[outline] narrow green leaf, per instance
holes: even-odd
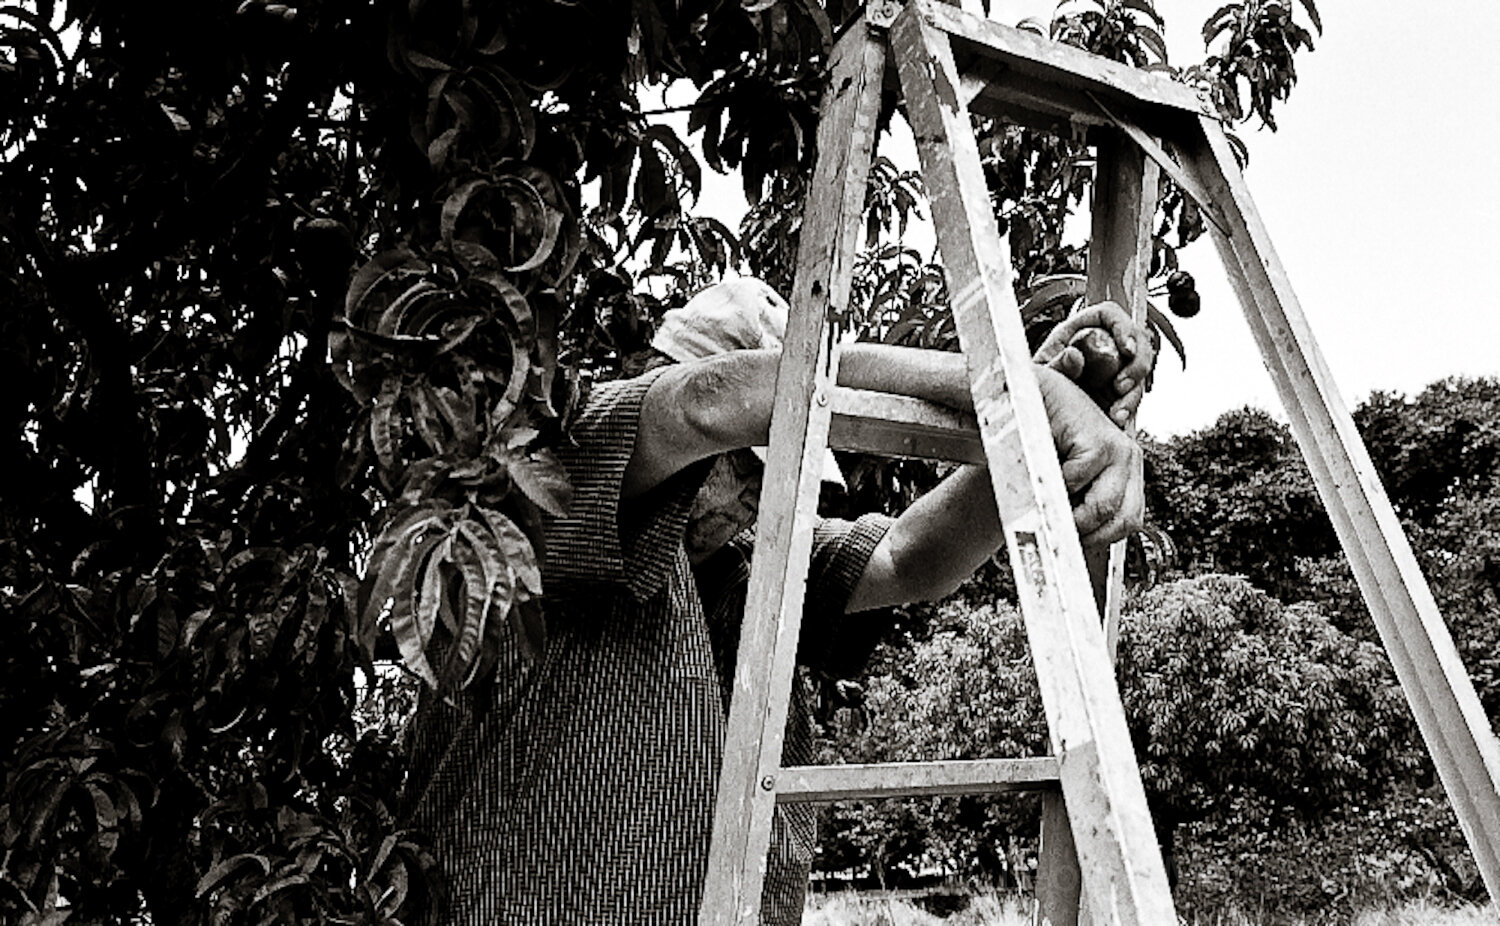
[[[662,146],[677,164],[679,172],[696,202],[701,191],[702,181],[701,168],[689,147],[681,140],[670,126],[663,124],[657,124],[649,127],[642,137],[643,143],[654,142]]]
[[[371,442],[383,471],[394,472],[397,468],[397,457],[401,437],[400,418],[397,404],[403,389],[400,374],[388,376],[371,412],[370,429]]]
[[[545,450],[537,450],[528,455],[518,455],[509,457],[505,460],[509,474],[517,487],[534,503],[550,514],[561,517],[566,515],[571,505],[572,497],[572,487],[560,462]]]
[[[530,305],[525,296],[499,273],[493,270],[480,269],[474,272],[470,278],[474,283],[479,284],[499,299],[499,303],[513,322],[522,340],[528,342],[535,337],[535,319]]]
[[[462,577],[464,609],[460,619],[460,631],[450,651],[444,670],[444,688],[453,687],[472,672],[472,664],[482,642],[489,613],[490,590],[478,554],[469,542],[458,542],[453,545],[453,559]]]
[[[373,624],[391,597],[397,575],[393,551],[402,544],[410,544],[416,536],[429,531],[446,530],[453,510],[441,502],[429,501],[396,511],[376,539],[367,562],[364,581],[361,585],[357,605],[363,621]]]
[[[427,602],[419,601],[418,589],[424,581],[422,570],[429,557],[450,535],[438,533],[414,543],[401,546],[394,551],[396,576],[390,619],[391,627],[405,666],[434,689],[438,686],[438,679],[425,655],[435,625],[436,607],[424,608]]]
[[[277,893],[291,887],[309,883],[309,877],[305,872],[297,872],[277,879],[267,883],[258,888],[251,899],[251,905],[256,904]]]
[[[1315,5],[1314,0],[1300,0],[1306,10],[1310,19],[1318,33],[1322,35],[1323,29],[1320,16]]]
[[[463,183],[445,199],[440,218],[440,234],[445,247],[452,249],[457,222],[465,209],[476,194],[493,186],[492,181],[487,178],[480,178]]]
[[[414,49],[407,49],[404,54],[407,61],[414,66],[418,68],[443,71],[451,71],[452,67],[447,63]]]
[[[505,551],[486,521],[465,518],[457,526],[458,534],[468,542],[478,559],[488,592],[492,597],[497,589],[502,590],[505,596],[501,613],[508,610],[514,584],[514,573]]]
[[[804,12],[813,22],[818,32],[821,45],[820,56],[826,61],[833,46],[833,29],[827,13],[817,0],[802,0],[802,7]]]
[[[1186,368],[1185,348],[1170,319],[1153,305],[1148,302],[1147,309],[1148,322],[1160,331],[1167,340],[1172,344],[1180,359],[1183,369]]]
[[[1205,20],[1202,30],[1202,36],[1205,46],[1211,45],[1217,35],[1226,29],[1232,28],[1238,15],[1243,9],[1243,4],[1235,2],[1227,4],[1219,8]]]
[[[1165,24],[1162,18],[1154,8],[1151,0],[1122,0],[1122,5],[1127,8],[1136,10],[1144,13],[1149,17],[1157,24],[1158,28],[1165,28]]]
[[[431,141],[427,146],[426,153],[430,167],[435,171],[442,172],[446,166],[449,153],[453,146],[457,141],[462,131],[462,126],[454,125],[443,132]]]
[[[1137,25],[1134,31],[1137,38],[1155,54],[1159,62],[1166,62],[1168,58],[1168,52],[1166,44],[1163,38],[1159,33],[1147,26]]]
[[[373,881],[386,862],[398,841],[398,835],[393,833],[385,837],[380,846],[368,869],[366,880]]]
[[[439,616],[444,609],[445,581],[446,575],[444,567],[451,563],[453,537],[449,534],[442,537],[420,564],[420,582],[414,581],[412,591],[414,597],[412,609],[416,619],[416,628],[424,650],[436,628]]]
[[[562,213],[549,204],[536,184],[531,179],[515,174],[499,178],[494,187],[510,200],[515,211],[522,214],[534,208],[542,225],[541,234],[536,238],[531,254],[524,259],[505,268],[509,272],[524,272],[541,266],[551,255],[556,246],[562,223]]]
[[[404,902],[407,896],[409,888],[407,867],[404,863],[390,868],[390,883],[379,899],[377,910],[383,916],[392,918]]]
[[[350,324],[364,328],[373,327],[363,323],[365,299],[374,291],[388,282],[406,276],[427,273],[429,266],[410,250],[403,247],[379,253],[356,272],[351,280],[346,296],[344,313]]]
[[[437,129],[440,119],[442,103],[447,100],[446,89],[454,75],[449,71],[444,71],[433,77],[428,86],[426,111],[421,133],[413,135],[419,148],[426,148]]]
[[[266,856],[252,853],[242,853],[223,860],[212,867],[197,883],[194,896],[199,899],[222,884],[229,876],[242,867],[250,863],[256,863],[261,867],[263,875],[269,875],[272,867],[270,860]]]
[[[449,450],[447,437],[443,425],[443,420],[432,394],[432,386],[428,381],[421,380],[407,387],[404,393],[411,407],[413,425],[418,436],[434,454],[442,454]]]
[[[497,122],[507,122],[514,126],[519,143],[515,150],[519,160],[527,160],[536,141],[537,131],[531,104],[532,97],[508,72],[493,64],[471,71],[472,83],[490,97],[497,111]]]
[[[536,597],[542,594],[542,583],[535,550],[531,542],[519,526],[501,512],[484,506],[476,506],[496,538],[506,559],[525,591]]]
[[[636,174],[634,194],[634,206],[646,217],[655,217],[674,210],[669,209],[668,187],[665,168],[654,145],[644,144],[639,149],[639,164]]]
[[[445,386],[440,386],[433,389],[431,396],[433,405],[454,436],[454,440],[465,455],[471,455],[478,447],[479,434],[476,427],[475,408],[471,398],[466,394],[459,393]]]

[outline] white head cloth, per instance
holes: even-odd
[[[667,311],[652,342],[652,347],[679,363],[698,360],[735,350],[781,348],[790,309],[784,298],[762,280],[754,277],[739,277],[725,280],[701,290],[681,308]],[[841,472],[830,450],[825,452],[822,480],[845,487]],[[765,447],[752,448],[764,461]]]

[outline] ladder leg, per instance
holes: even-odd
[[[1095,179],[1091,199],[1092,232],[1088,260],[1087,302],[1115,301],[1140,322],[1145,320],[1152,245],[1152,225],[1159,189],[1159,168],[1139,148],[1115,132],[1102,132],[1096,147]],[[1061,794],[1048,793],[1042,797],[1041,844],[1038,861],[1037,922],[1046,926],[1070,926],[1079,921],[1081,874]],[[1109,661],[1115,658],[1123,597],[1125,541],[1119,541],[1106,548],[1084,550],[1097,603],[1103,614]]]
[[[1035,888],[1036,902],[1034,921],[1038,926],[1075,926],[1079,921],[1081,893],[1081,873],[1063,798],[1060,792],[1046,792],[1042,797],[1041,832]]]
[[[1096,166],[1091,205],[1092,225],[1088,264],[1087,300],[1090,304],[1108,300],[1118,303],[1139,323],[1145,322],[1152,251],[1152,225],[1158,200],[1160,168],[1136,145],[1115,131],[1102,131],[1096,147]],[[1126,542],[1118,541],[1106,549],[1086,551],[1097,602],[1103,612],[1107,646],[1112,662],[1116,654],[1123,593]],[[1135,425],[1133,419],[1126,428],[1134,437]]]
[[[792,307],[777,379],[765,485],[797,485],[797,493],[766,491],[758,514],[757,537],[737,664],[707,872],[699,919],[702,926],[747,926],[757,923],[792,681],[822,461],[830,417],[827,398],[833,375],[824,327],[828,306],[846,304],[872,149],[886,47],[858,22],[836,46],[818,134],[818,158],[802,227]]]
[[[1341,399],[1217,121],[1203,117],[1200,134],[1182,149],[1184,166],[1208,192],[1222,213],[1229,234],[1213,230],[1213,237],[1315,481],[1448,794],[1492,899],[1500,903],[1500,748],[1365,447]]]
[[[960,337],[968,361],[976,412],[1019,591],[1052,740],[1060,762],[1060,778],[1090,900],[1100,914],[1125,924],[1172,924],[1176,920],[1098,616],[1011,285],[1008,251],[997,230],[967,109],[959,98],[960,80],[946,36],[927,23],[924,3],[910,3],[892,26],[892,47],[929,190]]]

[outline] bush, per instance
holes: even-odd
[[[1175,890],[1181,915],[1213,923],[1232,910],[1253,915],[1251,921],[1265,924],[1350,922],[1358,912],[1423,899],[1482,901],[1484,887],[1441,788],[1401,782],[1375,804],[1341,806],[1316,825],[1294,824],[1272,830],[1247,822],[1232,826],[1197,824],[1185,827],[1178,841],[1182,879]]]
[[[1179,831],[1193,848],[1184,882],[1210,902],[1222,894],[1258,885],[1215,881],[1234,873],[1231,866],[1199,872],[1207,845],[1242,861],[1265,851],[1295,869],[1310,857],[1271,832],[1309,833],[1353,807],[1376,805],[1388,782],[1407,778],[1421,767],[1409,715],[1380,649],[1337,630],[1315,604],[1283,605],[1237,577],[1212,575],[1165,584],[1130,602],[1123,619],[1118,675],[1145,785],[1164,845],[1170,852]],[[957,601],[937,610],[930,635],[886,648],[866,681],[865,724],[835,724],[829,731],[824,761],[866,762],[1039,755],[1049,751],[1045,721],[1022,618],[1011,604],[972,605]],[[826,812],[819,871],[869,870],[883,884],[925,871],[1026,886],[1034,863],[1037,816],[1033,797],[951,798],[836,805]],[[1355,815],[1345,824],[1351,859],[1360,824],[1386,825]]]

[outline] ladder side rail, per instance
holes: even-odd
[[[757,924],[798,639],[820,476],[830,416],[828,398],[834,377],[825,321],[829,304],[842,305],[848,291],[867,180],[885,61],[885,47],[859,22],[836,45],[817,138],[819,150],[800,242],[792,307],[778,371],[765,480],[725,741],[725,748],[699,922],[705,926],[751,926]],[[797,493],[772,488],[797,486]]]
[[[1096,165],[1091,200],[1091,237],[1088,257],[1087,300],[1090,304],[1106,301],[1116,302],[1140,325],[1146,321],[1153,239],[1152,228],[1159,195],[1160,167],[1119,131],[1097,130]],[[1123,600],[1126,541],[1120,540],[1098,554],[1086,551],[1106,630],[1106,643],[1111,662],[1115,659]],[[1134,417],[1125,426],[1132,438],[1137,434]]]
[[[1124,924],[1169,924],[1177,921],[1104,642],[1050,431],[1010,283],[1009,251],[998,233],[968,113],[958,96],[960,80],[947,37],[926,21],[935,9],[913,1],[892,27],[892,44],[928,187],[961,340],[969,366],[976,411],[1012,561],[1074,835],[1091,896],[1102,913]],[[1000,426],[1013,411],[1015,427]]]
[[[1059,792],[1046,792],[1042,794],[1038,860],[1035,883],[1035,905],[1033,921],[1037,926],[1075,926],[1081,921],[1082,873],[1078,860],[1077,849],[1067,814],[1066,798]]]
[[[1335,386],[1217,120],[1203,118],[1199,134],[1181,148],[1184,166],[1214,198],[1230,227],[1230,235],[1211,231],[1325,506],[1330,515],[1492,899],[1500,903],[1500,748],[1363,442]]]
[[[1106,128],[1095,132],[1096,164],[1091,199],[1091,235],[1088,262],[1087,301],[1092,304],[1107,300],[1119,303],[1139,324],[1145,321],[1152,249],[1152,226],[1159,190],[1160,169],[1143,151],[1120,133]],[[1075,923],[1087,905],[1080,906],[1081,875],[1071,834],[1056,832],[1057,827],[1067,828],[1065,803],[1061,793],[1049,792],[1042,795],[1042,848],[1038,858],[1037,922],[1057,925]],[[1105,547],[1084,550],[1096,601],[1103,612],[1107,652],[1111,663],[1115,660],[1123,600],[1126,543],[1122,540]],[[1128,422],[1126,431],[1135,436],[1135,421]]]

